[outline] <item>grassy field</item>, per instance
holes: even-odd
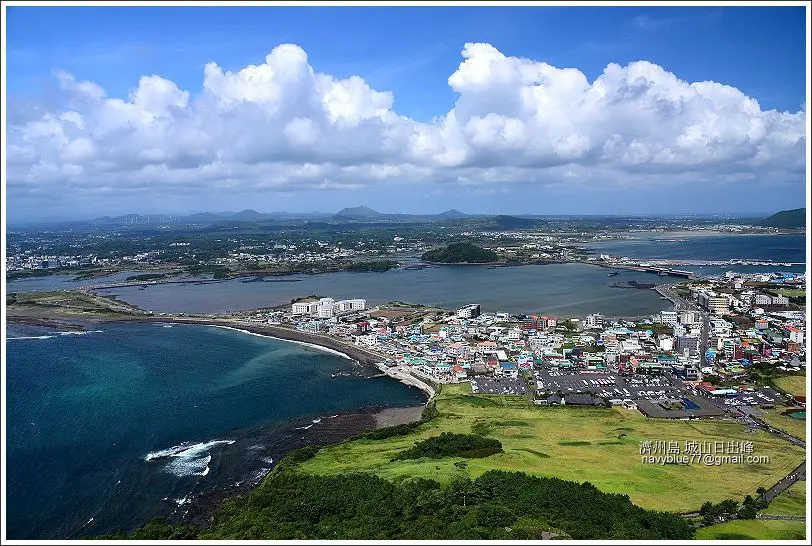
[[[779,289],[772,289],[771,291],[775,292],[778,294],[788,297],[801,297],[801,298],[805,297],[805,293],[806,293],[805,289],[797,289],[781,288]]]
[[[775,498],[763,512],[764,514],[783,515],[806,515],[806,481],[799,481]]]
[[[782,415],[786,408],[774,408],[776,409],[764,410],[764,415],[759,418],[772,426],[783,430],[795,436],[804,440],[806,439],[806,421]]]
[[[805,540],[805,521],[779,520],[735,520],[724,523],[698,529],[695,537],[700,540]]]
[[[775,385],[782,390],[793,395],[800,396],[805,395],[806,389],[806,379],[804,375],[788,375],[775,378],[774,381]]]
[[[44,292],[10,293],[6,295],[6,312],[9,317],[72,318],[86,318],[90,317],[117,318],[130,316],[134,314],[143,315],[142,311],[126,303],[78,291],[48,291]]]
[[[396,481],[420,476],[446,482],[458,475],[476,477],[491,469],[501,469],[591,483],[606,492],[625,493],[637,504],[646,508],[683,512],[696,510],[706,500],[717,502],[730,497],[739,499],[761,486],[769,488],[803,460],[804,450],[786,443],[760,430],[752,434],[736,423],[712,421],[672,421],[647,419],[636,411],[613,408],[569,407],[536,407],[523,396],[489,396],[472,394],[468,382],[458,385],[444,385],[436,400],[440,415],[408,435],[374,441],[364,439],[346,442],[323,449],[312,459],[303,464],[302,470],[324,474],[356,471],[371,472]],[[677,441],[682,450],[685,441],[752,441],[755,454],[770,455],[771,463],[762,465],[666,465],[642,464],[639,443],[646,441]],[[445,432],[479,433],[501,440],[505,452],[480,459],[445,458],[391,461],[393,457],[420,440]]]

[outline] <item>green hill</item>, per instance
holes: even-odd
[[[498,255],[494,251],[480,247],[471,243],[463,242],[459,243],[453,243],[445,248],[437,249],[424,253],[421,259],[426,262],[443,263],[489,263],[498,261]]]
[[[334,219],[357,220],[381,219],[384,215],[366,206],[362,205],[361,206],[355,207],[345,208],[334,215]]]
[[[489,223],[492,229],[503,230],[512,230],[531,229],[537,226],[537,222],[532,219],[522,218],[505,215],[499,215],[493,218],[489,218]]]
[[[763,220],[760,225],[765,227],[788,228],[804,228],[806,225],[806,208],[800,208],[789,210],[781,211]]]

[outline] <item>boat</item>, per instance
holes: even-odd
[[[620,273],[619,271],[615,271],[610,273],[606,276],[610,277],[613,277],[619,275]]]

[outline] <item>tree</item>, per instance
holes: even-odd
[[[752,496],[748,494],[744,499],[742,508],[738,512],[738,517],[741,519],[755,519],[757,512],[757,508],[754,500]]]
[[[488,528],[501,528],[509,526],[516,521],[517,517],[508,507],[490,502],[486,502],[478,506],[476,510],[476,520],[478,525]]]
[[[730,516],[735,514],[738,512],[739,504],[738,502],[732,499],[725,499],[717,505],[720,513],[725,516]]]
[[[466,507],[468,502],[472,500],[472,497],[476,491],[473,481],[467,476],[463,477],[458,477],[453,480],[449,486],[449,490],[456,503],[461,503],[463,507]]]

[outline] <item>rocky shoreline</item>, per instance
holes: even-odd
[[[168,499],[159,512],[174,522],[208,527],[216,510],[224,500],[230,497],[247,494],[262,483],[263,479],[288,452],[307,446],[324,446],[343,442],[372,430],[421,420],[425,405],[406,407],[364,408],[334,415],[310,416],[252,430],[232,431],[235,442],[214,455],[217,459],[212,465],[213,471],[201,479],[193,494],[180,501]],[[376,371],[382,369],[375,365],[385,358],[362,348],[353,346],[335,339],[271,325],[246,323],[223,319],[198,319],[190,317],[133,317],[129,318],[85,317],[81,321],[71,317],[45,318],[24,316],[7,317],[9,324],[39,327],[62,331],[90,330],[104,323],[174,323],[226,327],[278,339],[318,346],[341,353]],[[401,381],[407,384],[420,388],[417,381]],[[433,393],[433,389],[427,395],[427,401]]]
[[[324,446],[341,443],[371,430],[421,420],[423,405],[399,408],[370,409],[324,417],[316,425],[311,421],[299,420],[250,432],[231,446],[230,452],[223,455],[226,460],[218,472],[212,474],[212,482],[219,479],[219,483],[201,484],[200,490],[171,512],[168,517],[173,523],[194,525],[205,527],[210,525],[215,512],[222,502],[231,497],[245,495],[261,484],[264,478],[288,452],[307,446]],[[270,453],[254,452],[250,454],[251,459],[247,464],[244,460],[251,449],[245,447],[258,442],[269,445]],[[275,462],[269,465],[266,460],[271,453]]]

